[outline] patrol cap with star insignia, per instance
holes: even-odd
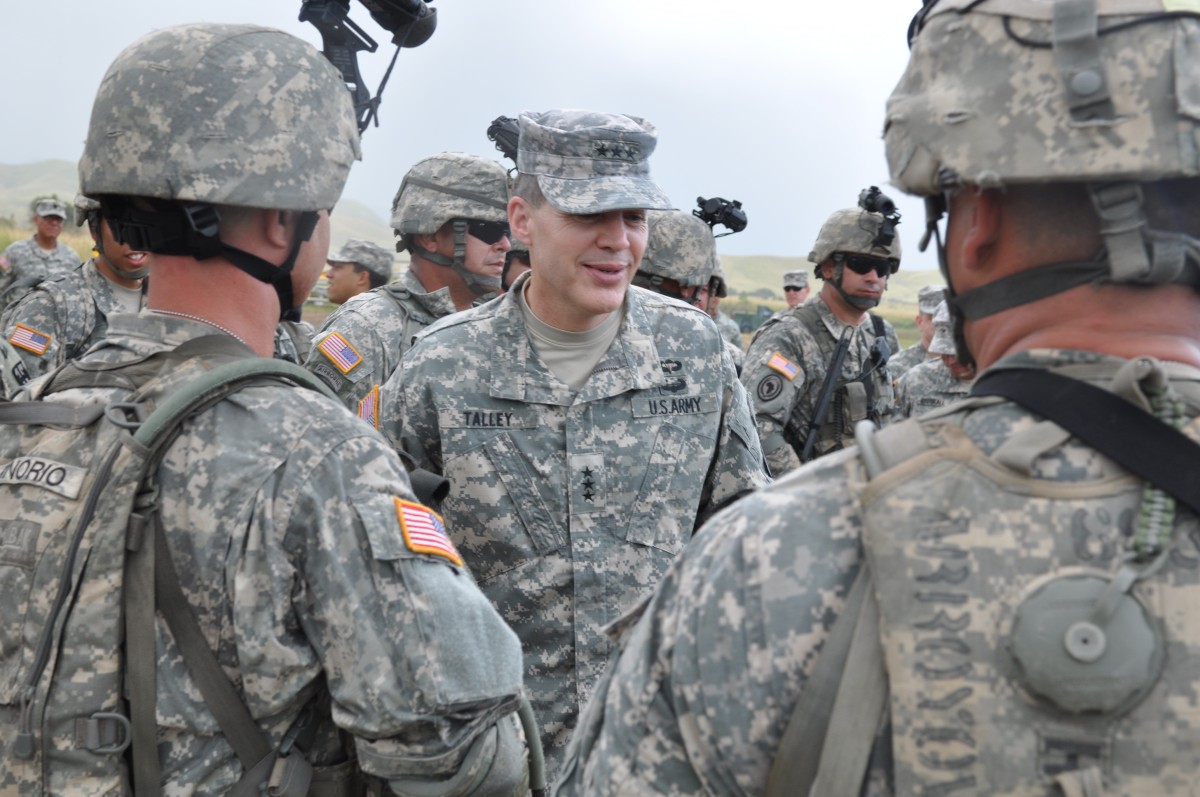
[[[572,214],[590,214],[629,209],[672,210],[671,203],[661,188],[651,179],[648,159],[656,145],[656,127],[639,117],[574,109],[561,109],[538,113],[524,112],[519,116],[518,173],[536,176],[539,188],[552,206],[561,212]]]

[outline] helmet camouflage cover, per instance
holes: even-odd
[[[715,241],[709,226],[690,212],[671,210],[667,211],[649,211],[648,216],[648,242],[639,269],[641,273],[658,276],[673,280],[681,286],[702,286],[707,284],[711,276],[720,270],[716,252]]]
[[[401,236],[436,233],[447,221],[457,218],[481,221],[507,222],[508,173],[499,162],[470,154],[447,152],[421,160],[407,172],[393,201],[391,225]]]
[[[842,252],[891,260],[898,266],[901,259],[901,248],[899,236],[895,235],[889,245],[876,244],[876,239],[885,220],[883,215],[857,207],[835,211],[823,225],[808,257],[809,261],[819,265],[835,253]]]
[[[964,183],[986,188],[1018,183],[1064,181],[1152,180],[1200,175],[1200,64],[1195,55],[1200,47],[1200,6],[1159,0],[1063,0],[1052,2],[1023,0],[942,0],[928,2],[913,22],[909,66],[888,101],[884,135],[892,182],[911,194],[932,195]]]
[[[280,30],[248,25],[189,24],[154,31],[126,48],[110,66],[99,87],[79,168],[81,192],[89,196],[120,195],[298,211],[330,210],[339,199],[353,161],[360,158],[359,138],[349,93],[338,70],[312,45]]]

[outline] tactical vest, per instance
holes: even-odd
[[[389,284],[383,287],[382,293],[393,301],[404,317],[404,323],[399,354],[403,354],[411,347],[414,337],[421,331],[438,319],[413,300],[413,295],[408,289],[396,284]]]
[[[250,359],[244,349],[234,357],[216,356],[231,339],[216,335],[187,342],[176,349],[117,366],[68,363],[39,385],[41,399],[74,387],[113,387],[119,397],[106,404],[46,401],[16,402],[0,406],[0,667],[0,795],[114,795],[132,792],[125,752],[134,736],[126,693],[125,617],[131,607],[147,600],[153,613],[154,591],[127,596],[128,560],[143,547],[146,514],[156,494],[146,481],[183,419],[269,371],[318,390],[316,381],[302,369],[278,361]],[[237,359],[242,371],[238,382],[208,383],[201,395],[193,395],[188,379],[224,359]],[[152,632],[148,657],[153,667]]]
[[[840,449],[853,440],[855,425],[862,420],[870,420],[878,425],[890,414],[895,403],[893,384],[885,364],[865,375],[861,372],[847,379],[845,364],[838,378],[829,410],[816,433],[818,438],[813,448],[815,457]],[[828,368],[837,345],[837,339],[829,334],[819,310],[813,303],[805,303],[794,310],[795,317],[808,329],[817,331],[812,336],[817,343],[823,361]],[[868,313],[874,340],[886,340],[886,331],[883,318]],[[795,416],[804,409],[797,404],[793,411],[792,427],[802,436],[807,430],[809,419]],[[803,450],[806,438],[799,437],[790,441],[798,454]],[[807,388],[812,390],[814,410],[822,384],[816,383]],[[852,338],[851,348],[857,351],[857,345]],[[859,367],[869,369],[869,363],[864,363]],[[857,331],[852,334],[856,337],[861,333]]]
[[[875,583],[889,693],[896,794],[1081,795],[1194,794],[1200,762],[1200,700],[1195,671],[1183,669],[1200,648],[1195,596],[1200,595],[1200,523],[1189,513],[1177,520],[1175,541],[1155,566],[1125,564],[1124,553],[1143,487],[1134,476],[1087,482],[1057,482],[1025,477],[988,459],[955,424],[908,421],[874,436],[880,451],[924,435],[923,449],[868,482],[861,490],[866,554]],[[1200,419],[1184,431],[1200,437]]]

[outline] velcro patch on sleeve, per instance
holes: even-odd
[[[439,515],[423,505],[398,498],[394,498],[398,517],[403,537],[408,548],[417,553],[429,554],[442,557],[461,567],[464,562],[446,532],[442,519]]]
[[[355,348],[337,332],[332,332],[318,343],[317,348],[344,374],[348,373],[363,362],[362,358]]]
[[[8,341],[13,345],[34,353],[40,356],[46,352],[52,340],[52,336],[18,323]]]
[[[767,362],[767,366],[781,374],[790,381],[794,380],[799,372],[798,366],[778,352],[775,352]]]
[[[359,403],[357,409],[357,413],[360,418],[368,423],[375,429],[379,428],[378,416],[379,402],[379,393],[380,389],[379,385],[375,385],[372,389]]]

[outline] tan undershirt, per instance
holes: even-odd
[[[523,289],[518,296],[518,304],[533,347],[543,362],[555,376],[576,391],[582,388],[618,333],[624,314],[624,307],[612,313],[599,325],[593,329],[577,333],[556,328],[539,319],[526,303]]]

